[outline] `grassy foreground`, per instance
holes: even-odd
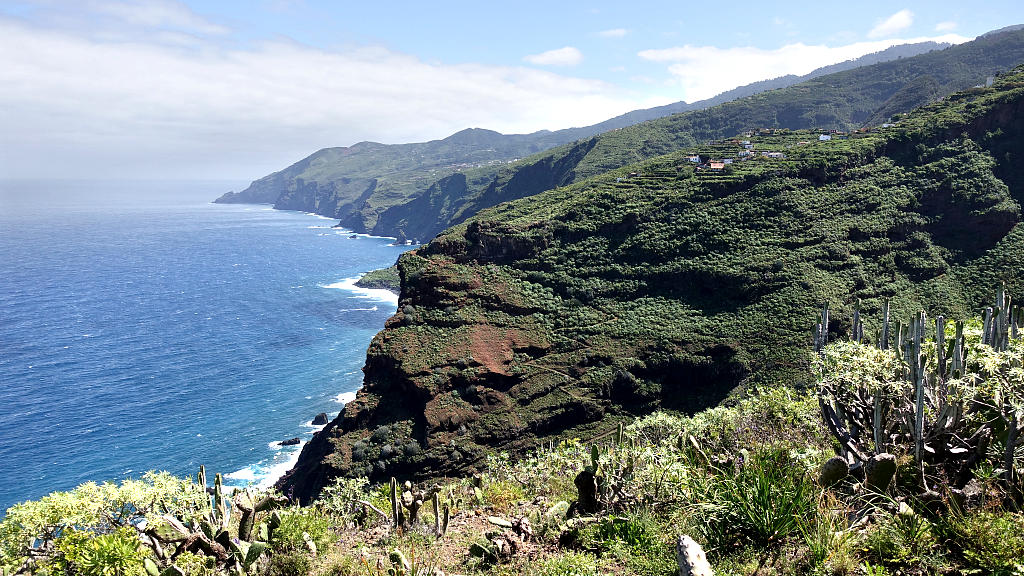
[[[902,353],[914,350],[913,327],[900,326],[892,347],[839,341],[824,347],[816,364],[817,391],[762,390],[692,416],[658,412],[590,441],[571,440],[540,448],[516,463],[503,453],[490,456],[483,474],[422,485],[371,485],[363,478],[338,480],[309,508],[292,507],[281,495],[238,490],[231,498],[222,491],[219,475],[208,492],[204,477],[179,479],[159,472],[120,484],[88,484],[10,508],[0,526],[0,558],[4,573],[167,576],[227,573],[280,575],[487,574],[587,575],[606,574],[667,575],[677,573],[676,537],[687,533],[703,546],[717,574],[1024,574],[1024,519],[1018,478],[1024,454],[1012,436],[1024,414],[1024,344],[1018,333],[1019,314],[1007,302],[990,320],[940,326],[960,364],[946,367],[934,339],[916,340],[926,380],[944,387],[921,402],[921,424],[906,428],[900,402],[916,403],[912,372]],[[879,413],[887,440],[862,442],[862,452],[890,452],[897,466],[881,485],[870,470],[830,475],[827,464],[844,450],[823,423],[822,408],[837,390],[865,399],[872,393],[887,400]],[[983,451],[970,458],[955,450],[942,457],[915,453],[914,439],[899,430],[955,429],[959,426],[991,430]],[[930,409],[940,400],[962,407],[952,420]],[[1001,337],[998,318],[1008,316]]]

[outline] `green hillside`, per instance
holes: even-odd
[[[1024,173],[1017,146],[1024,135],[1024,70],[999,78],[993,88],[974,88],[920,109],[887,129],[840,134],[819,142],[819,132],[766,129],[663,156],[487,210],[399,260],[402,288],[399,310],[369,346],[365,383],[356,401],[311,442],[282,486],[307,500],[335,475],[430,477],[470,470],[495,448],[521,451],[555,435],[591,436],[613,427],[616,421],[663,407],[691,411],[720,402],[738,388],[756,385],[802,385],[808,382],[811,335],[822,302],[834,302],[834,331],[847,332],[851,301],[861,300],[868,311],[890,298],[894,317],[908,317],[919,308],[956,317],[970,316],[1001,280],[1016,294],[1023,289],[1024,233],[1019,225]],[[750,140],[754,153],[749,160],[741,160],[742,140]],[[708,160],[734,158],[718,172]],[[700,154],[701,167],[688,160],[691,154]]]
[[[308,211],[331,217],[343,217],[358,211],[373,212],[372,207],[382,204],[386,206],[403,201],[438,178],[458,170],[498,163],[529,155],[575,139],[577,133],[540,132],[528,135],[505,135],[484,129],[467,129],[443,139],[424,143],[389,145],[372,142],[362,142],[349,147],[323,149],[283,170],[254,181],[246,190],[224,194],[217,202],[272,203],[276,208]]]
[[[591,126],[528,134],[506,135],[484,129],[467,129],[444,139],[423,143],[392,145],[364,142],[345,148],[330,148],[319,151],[285,169],[255,181],[246,190],[224,194],[217,202],[270,203],[280,209],[301,210],[341,219],[343,225],[356,231],[395,236],[401,230],[410,238],[428,239],[450,224],[455,212],[466,213],[464,196],[486,188],[504,166],[520,159],[557,146],[646,121],[692,110],[700,110],[759,92],[793,85],[808,79],[879,62],[912,56],[948,46],[929,42],[896,46],[852,60],[824,67],[799,77],[791,75],[743,86],[695,103],[679,102],[654,108],[634,111]],[[563,184],[557,175],[540,181],[529,180],[528,188],[537,191]],[[475,174],[469,186],[463,183],[463,173]],[[535,160],[527,163],[527,172],[534,173]],[[437,203],[437,190],[443,190],[444,199]],[[469,208],[476,210],[479,200]]]
[[[1024,31],[1012,30],[984,36],[958,46],[822,76],[781,89],[767,91],[703,110],[686,112],[619,129],[539,154],[509,166],[469,170],[439,180],[424,193],[408,203],[389,208],[380,215],[372,232],[389,235],[402,228],[409,237],[429,238],[485,208],[575,182],[632,163],[711,140],[730,136],[751,128],[832,129],[850,130],[867,125],[879,125],[895,113],[905,112],[947,94],[986,82],[987,77],[1001,70],[1007,70],[1024,61]],[[343,220],[346,226],[358,226],[358,222]]]

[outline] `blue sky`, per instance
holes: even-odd
[[[1003,26],[1024,23],[1024,7],[1018,2],[672,2],[372,2],[293,0],[194,2],[174,0],[0,0],[0,131],[0,177],[258,178],[325,146],[348,146],[358,141],[407,142],[440,138],[466,127],[485,127],[508,133],[586,125],[632,110],[683,100],[694,101],[749,82],[812,69],[902,43],[930,39],[958,43]]]

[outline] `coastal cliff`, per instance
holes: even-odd
[[[398,311],[374,339],[367,354],[364,389],[312,443],[279,486],[308,502],[334,476],[366,475],[372,479],[432,477],[470,472],[493,450],[521,451],[552,437],[592,437],[614,427],[616,420],[662,407],[690,412],[720,402],[737,388],[805,383],[812,330],[821,302],[834,302],[834,330],[841,332],[855,302],[872,311],[891,299],[893,315],[907,316],[923,308],[961,317],[974,310],[992,285],[1006,280],[1015,292],[1023,288],[1015,272],[1024,261],[1024,233],[1019,225],[1024,176],[1016,145],[1024,135],[1024,73],[999,78],[994,88],[973,89],[921,109],[880,131],[821,135],[817,132],[762,130],[667,156],[488,210],[398,260],[402,287]],[[728,157],[733,160],[726,169],[707,160]],[[755,153],[741,156],[747,140]]]

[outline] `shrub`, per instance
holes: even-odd
[[[730,468],[717,468],[717,477],[704,487],[705,492],[701,507],[707,514],[708,521],[704,530],[709,542],[716,546],[750,542],[762,546],[777,546],[784,539],[798,530],[800,525],[813,511],[816,499],[816,487],[802,468],[793,464],[786,449],[777,447],[758,452],[740,464],[735,474]]]
[[[311,564],[310,558],[307,554],[292,552],[293,553],[279,554],[272,556],[265,572],[265,576],[305,576],[310,572]]]
[[[609,549],[613,542],[619,542],[631,549],[645,550],[661,546],[660,529],[650,517],[645,515],[637,515],[630,517],[609,517],[594,525],[589,531],[589,538],[600,548]]]
[[[383,443],[390,437],[391,431],[389,427],[385,425],[381,425],[376,428],[370,435],[370,441],[374,443]]]
[[[906,565],[920,563],[925,555],[931,550],[935,543],[931,522],[905,504],[901,504],[898,513],[884,516],[865,536],[862,543],[864,548],[873,559],[886,564],[902,564]]]
[[[326,549],[333,540],[329,527],[328,518],[318,510],[294,508],[281,513],[281,524],[273,533],[270,543],[272,550],[277,553],[300,552],[309,549],[305,539],[310,539],[315,545],[318,553]]]
[[[561,554],[541,560],[536,566],[536,576],[595,576],[599,574],[596,560],[591,554],[573,551],[566,551]]]
[[[58,571],[67,574],[79,574],[83,576],[118,576],[141,575],[145,573],[143,562],[145,555],[135,534],[128,528],[121,528],[112,532],[92,537],[84,532],[71,530],[57,540],[57,548],[60,553],[54,564]]]
[[[582,468],[585,457],[590,453],[588,448],[576,439],[559,443],[553,450],[539,449],[514,464],[507,453],[492,454],[488,456],[487,468],[492,479],[514,482],[527,494],[549,497],[554,501],[563,500],[570,501],[575,498],[576,492],[573,480]]]
[[[381,510],[386,510],[390,507],[389,493],[380,491],[380,486],[370,488],[368,479],[364,477],[355,478],[337,478],[333,484],[324,488],[316,502],[317,509],[336,520],[345,523],[365,526],[382,520],[378,514],[367,511],[364,506],[358,503],[359,500],[366,501]]]
[[[839,572],[844,568],[844,564],[851,561],[850,536],[847,518],[848,510],[832,493],[824,493],[818,501],[815,513],[799,520],[798,528],[807,548],[809,562],[813,569],[822,566],[827,562]]]
[[[483,485],[482,489],[483,499],[484,503],[492,507],[494,511],[503,512],[507,512],[511,506],[524,497],[523,488],[518,484],[513,481],[503,480],[492,480],[488,479]]]
[[[211,557],[199,555],[188,552],[182,552],[176,559],[174,563],[186,576],[212,576],[216,573],[215,566],[215,560]]]
[[[968,565],[988,574],[1018,574],[1024,571],[1024,514],[1018,513],[981,511],[964,514],[953,512],[946,521],[940,521],[938,528],[950,549],[958,553]]]
[[[67,548],[67,553],[54,562],[70,561],[77,566],[83,562],[87,564],[100,557],[108,557],[115,562],[129,562],[134,557],[129,550],[129,540],[138,548],[139,541],[132,526],[143,520],[152,525],[163,523],[162,515],[172,515],[184,523],[198,519],[208,508],[208,496],[190,479],[181,479],[164,472],[148,472],[140,479],[127,479],[120,484],[108,483],[85,483],[70,491],[52,493],[37,500],[20,503],[7,510],[6,516],[0,523],[0,558],[3,564],[20,564],[33,547],[45,548],[61,544]],[[86,543],[95,538],[96,543]]]
[[[610,554],[623,561],[634,571],[639,574],[663,574],[671,572],[677,564],[673,548],[665,541],[663,536],[666,532],[653,517],[647,514],[637,514],[626,517],[608,517],[584,530],[580,537],[581,544],[602,554]]]

